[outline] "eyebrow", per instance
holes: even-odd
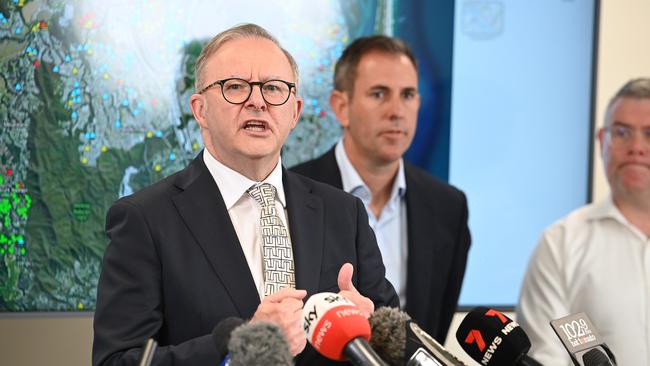
[[[629,124],[621,121],[616,120],[611,123],[611,126],[617,125],[620,126],[630,128],[633,126]]]
[[[271,76],[264,77],[257,80],[258,81],[262,81],[262,82],[270,80],[280,80],[284,81],[293,82],[293,81],[286,80],[283,78],[279,76],[275,75],[271,75]],[[239,75],[235,75],[231,74],[231,75],[220,80],[230,79],[231,78],[235,78],[251,82],[251,81],[255,81],[253,79]]]
[[[617,121],[613,121],[610,126],[616,126],[633,129],[634,128],[636,128],[630,124],[621,121],[615,120]],[[640,126],[639,129],[644,130],[650,129],[650,125],[646,125],[644,126]]]
[[[378,90],[376,89],[385,90],[390,90],[390,88],[388,86],[379,84],[377,85],[373,85],[368,88],[368,90]]]
[[[373,85],[368,88],[368,90],[390,90],[392,89],[388,86],[380,84],[376,85]],[[417,91],[417,89],[418,88],[409,86],[407,87],[406,87],[399,89],[400,92],[405,91]]]

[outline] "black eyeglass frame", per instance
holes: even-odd
[[[199,91],[197,94],[202,94],[208,90],[216,86],[216,85],[220,85],[223,98],[229,103],[237,105],[238,104],[243,104],[249,99],[252,94],[253,88],[255,85],[259,86],[262,97],[267,104],[274,106],[279,106],[285,104],[288,100],[290,96],[293,88],[295,94],[296,84],[284,80],[276,79],[272,79],[264,81],[249,81],[239,78],[228,78],[226,79],[218,80],[208,85]],[[250,86],[248,95],[242,102],[236,103],[231,101],[225,96],[224,89],[224,84],[232,80],[236,80],[244,82]],[[289,89],[286,99],[281,103],[272,103],[267,100],[264,94],[263,90],[263,86],[270,82],[281,82],[287,85]]]

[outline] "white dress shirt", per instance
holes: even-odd
[[[261,242],[262,244],[260,221],[261,205],[248,195],[247,190],[255,184],[264,182],[272,184],[276,189],[277,193],[275,202],[278,215],[287,229],[289,229],[285,208],[286,204],[282,178],[281,158],[274,169],[267,178],[260,182],[253,181],[217,161],[208,151],[204,149],[203,159],[218,187],[222,196],[246,259],[261,300],[264,296],[264,281]],[[291,243],[290,233],[288,238]]]
[[[628,221],[614,204],[611,196],[608,200],[579,208],[545,231],[530,261],[522,287],[516,318],[529,336],[532,344],[529,355],[545,365],[571,365],[568,355],[549,325],[549,321],[580,312],[585,312],[615,356],[619,365],[650,365],[650,239]]]
[[[342,140],[340,140],[335,149],[335,156],[341,174],[343,190],[361,199],[368,213],[369,223],[375,234],[386,270],[386,277],[394,287],[399,297],[401,307],[405,306],[406,300],[407,252],[407,221],[405,196],[406,185],[403,162],[400,158],[398,172],[392,188],[391,195],[381,213],[379,218],[375,217],[370,207],[372,195],[369,189],[351,163],[345,151]]]

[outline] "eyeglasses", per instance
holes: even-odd
[[[604,128],[606,141],[613,146],[617,147],[621,147],[629,145],[633,141],[634,137],[638,130],[632,127],[618,124],[615,124]],[[642,138],[646,145],[650,147],[650,127],[646,127],[641,129],[640,130]]]
[[[281,80],[272,80],[252,82],[238,78],[230,78],[219,80],[212,83],[200,90],[197,94],[202,94],[211,88],[217,85],[221,86],[222,95],[226,101],[232,104],[241,104],[246,102],[251,97],[253,86],[259,86],[264,100],[268,105],[278,106],[286,103],[289,98],[292,89],[295,89],[295,84]]]

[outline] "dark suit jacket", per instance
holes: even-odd
[[[440,342],[444,342],[453,316],[455,312],[465,270],[470,241],[470,235],[468,225],[468,209],[465,195],[457,189],[434,178],[424,171],[406,162],[405,163],[407,221],[408,231],[408,248],[406,294],[406,312],[426,331]],[[342,189],[342,182],[340,170],[336,161],[334,147],[323,156],[292,168],[295,172]]]
[[[157,365],[217,365],[220,361],[211,333],[216,325],[226,317],[251,318],[260,302],[258,293],[220,192],[200,154],[187,168],[133,195],[118,200],[107,213],[106,229],[110,242],[106,250],[99,282],[94,323],[93,365],[136,365],[143,342],[149,337],[156,338],[160,346],[153,361]],[[325,291],[338,292],[337,277],[342,263],[351,262],[355,268],[353,282],[359,291],[373,300],[377,306],[385,305],[398,306],[398,298],[390,283],[385,278],[385,269],[363,205],[359,200],[334,188],[285,170],[283,176],[290,232],[294,254],[297,288],[306,289],[309,295]],[[297,359],[297,364],[312,365],[329,363],[309,346]]]

